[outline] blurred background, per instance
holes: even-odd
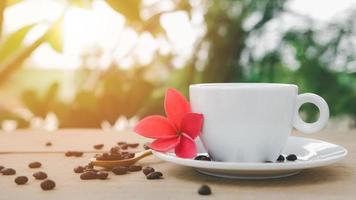
[[[31,128],[51,131],[59,128],[80,127],[122,130],[135,124],[139,118],[149,114],[163,114],[163,98],[166,87],[174,87],[188,95],[188,84],[206,82],[272,82],[293,83],[299,85],[300,93],[311,92],[319,94],[329,103],[332,119],[327,129],[350,129],[356,126],[356,2],[351,0],[288,0],[272,0],[268,1],[248,0],[174,0],[167,1],[151,0],[0,0],[0,125],[3,130],[11,131],[17,128]],[[313,105],[304,105],[301,110],[307,121],[312,122],[318,115],[318,110]]]

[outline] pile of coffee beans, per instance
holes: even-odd
[[[74,172],[77,173],[81,174],[80,177],[80,179],[85,180],[92,180],[97,179],[106,180],[109,175],[109,173],[103,170],[100,170],[94,169],[92,165],[90,164],[89,164],[85,166],[78,166],[73,169]],[[135,172],[140,171],[142,170],[142,166],[138,165],[132,165],[130,166],[119,166],[112,169],[111,172],[116,175],[122,175],[127,174],[130,172]]]
[[[110,151],[111,152],[99,154],[96,156],[96,160],[103,161],[120,160],[129,159],[134,157],[135,155],[136,154],[126,151],[122,151],[122,145],[120,146],[116,146],[111,148]]]
[[[101,161],[126,160],[125,159],[135,158],[135,154],[131,152],[127,151],[127,149],[132,148],[137,148],[139,145],[139,143],[131,143],[125,142],[119,141],[121,142],[117,142],[117,146],[112,147],[109,152],[102,153],[95,156],[96,160]],[[164,175],[160,172],[156,172],[152,167],[146,167],[144,168],[140,165],[131,165],[129,166],[118,166],[111,169],[111,172],[116,175],[120,175],[129,174],[130,172],[134,172],[143,171],[143,172],[147,179],[151,180],[154,179],[160,179]],[[74,173],[78,173],[82,175],[80,175],[80,179],[85,180],[106,179],[110,174],[101,170],[95,170],[92,164],[89,164],[85,166],[78,166],[73,169]],[[103,147],[103,144],[94,145],[94,149],[99,149]]]
[[[126,151],[122,151],[129,148],[135,148],[139,146],[139,143],[138,143],[117,142],[117,146],[112,147],[109,152],[98,154],[95,156],[96,160],[101,161],[106,161],[121,160],[133,158],[136,154]],[[93,180],[97,179],[106,180],[109,175],[110,174],[106,172],[101,170],[100,171],[95,169],[91,163],[87,164],[89,165],[83,166],[78,166],[73,169],[74,172],[77,173],[81,174],[79,179],[86,180]],[[142,166],[138,165],[133,165],[131,166],[124,166],[116,167],[111,170],[115,175],[121,175],[126,174],[129,172],[133,172],[140,171],[142,170]],[[100,149],[104,147],[104,145],[102,144],[93,145],[95,149]]]

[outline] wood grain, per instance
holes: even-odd
[[[56,199],[73,199],[77,200],[106,199],[146,199],[164,200],[175,199],[281,199],[324,199],[354,199],[356,195],[356,130],[345,132],[323,132],[311,135],[295,134],[299,136],[312,137],[341,145],[348,149],[349,153],[345,160],[330,166],[306,170],[300,174],[292,177],[270,180],[229,180],[211,177],[199,174],[191,168],[183,167],[161,161],[152,156],[144,159],[140,163],[145,166],[151,166],[165,174],[163,180],[147,180],[142,172],[134,172],[121,176],[109,175],[109,180],[94,180],[86,181],[80,180],[78,174],[73,173],[73,167],[86,164],[93,155],[93,144],[105,143],[104,151],[119,141],[145,142],[145,139],[130,132],[115,133],[109,132],[103,132],[99,130],[72,129],[64,130],[54,133],[46,133],[28,130],[22,130],[11,133],[0,133],[0,152],[4,152],[0,156],[0,165],[15,168],[18,175],[26,175],[31,179],[26,185],[18,186],[14,183],[15,176],[0,176],[0,200],[27,199],[33,200]],[[43,165],[40,170],[47,172],[49,178],[55,180],[57,185],[56,189],[52,191],[41,191],[40,182],[32,178],[32,173],[38,170],[28,168],[27,165],[33,161],[40,161]],[[211,186],[213,194],[208,197],[198,195],[197,190],[201,184],[207,184]],[[87,151],[82,158],[65,157],[63,153],[69,149]],[[50,147],[44,146],[47,141],[51,141],[54,145]]]

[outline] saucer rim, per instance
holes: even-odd
[[[337,154],[330,156],[326,158],[320,158],[316,160],[300,161],[287,162],[263,163],[239,162],[227,162],[203,161],[191,159],[179,158],[174,155],[174,153],[167,153],[159,152],[152,150],[153,154],[160,159],[166,161],[185,166],[202,169],[210,169],[233,170],[294,170],[312,168],[324,166],[332,164],[341,160],[345,158],[348,153],[347,149],[342,146],[321,140],[304,137],[294,136],[290,136],[291,139],[301,139],[305,140],[318,142],[327,143],[334,145],[341,149]]]

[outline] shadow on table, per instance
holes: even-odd
[[[254,186],[273,187],[277,186],[284,187],[282,186],[288,187],[293,186],[321,184],[352,179],[352,168],[349,166],[339,164],[330,166],[304,170],[298,174],[290,177],[281,178],[264,180],[248,180],[226,179],[209,176],[201,174],[197,172],[192,168],[178,167],[173,167],[169,170],[170,176],[174,176],[180,179],[188,181],[208,184],[210,183],[227,185],[250,186]]]

